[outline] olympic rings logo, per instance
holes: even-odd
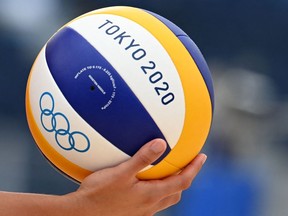
[[[67,117],[63,113],[59,112],[54,113],[55,103],[52,94],[48,92],[44,92],[41,96],[39,101],[39,105],[41,112],[40,119],[43,127],[46,131],[51,133],[55,132],[55,140],[59,147],[67,151],[74,150],[78,152],[85,152],[89,150],[90,146],[90,142],[88,138],[83,132],[77,131],[70,132],[70,123]],[[81,146],[77,145],[76,140],[85,140],[87,144],[83,145],[81,142]],[[58,128],[57,123],[59,120],[62,124],[66,126],[63,128]],[[47,102],[48,103],[44,103],[44,101]]]

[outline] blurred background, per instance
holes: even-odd
[[[51,167],[38,151],[27,126],[24,103],[26,82],[31,66],[41,48],[55,31],[72,19],[86,12],[103,7],[115,5],[127,5],[139,7],[153,11],[171,20],[184,30],[197,44],[208,62],[214,81],[216,105],[212,130],[203,151],[209,156],[207,162],[190,189],[184,192],[182,201],[177,205],[157,215],[166,216],[255,216],[288,215],[288,159],[286,155],[288,151],[288,85],[287,81],[288,43],[288,0],[244,0],[240,1],[222,0],[133,0],[127,1],[113,0],[0,0],[0,147],[0,190],[56,194],[63,194],[76,190],[78,186],[65,178]]]

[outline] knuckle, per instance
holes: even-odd
[[[122,177],[125,172],[120,172],[120,165],[116,165],[118,166],[107,168],[105,169],[106,173],[107,171],[111,177],[111,178],[116,179],[122,178]]]
[[[116,166],[114,171],[117,176],[117,177],[122,179],[123,178],[125,179],[130,177],[130,173],[128,172],[127,171],[128,168],[126,163],[122,163]]]
[[[181,178],[179,182],[180,186],[181,189],[184,190],[188,189],[191,185],[192,181],[188,178],[186,177],[182,177],[184,178]]]
[[[173,195],[167,199],[165,204],[164,204],[166,207],[167,208],[172,206],[175,205],[180,202],[181,198],[181,192],[178,193]]]
[[[176,204],[180,202],[181,198],[181,193],[179,193],[175,195],[173,201],[172,200],[173,204]]]
[[[149,165],[153,162],[151,158],[148,157],[150,156],[145,155],[147,154],[141,153],[139,155],[139,159],[141,160],[143,164],[148,165]]]

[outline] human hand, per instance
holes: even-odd
[[[199,172],[207,157],[203,154],[197,155],[194,160],[177,175],[173,175],[160,180],[139,180],[136,176],[138,172],[158,159],[164,152],[166,148],[165,142],[160,139],[155,139],[145,145],[129,160],[115,167],[104,169],[96,172],[85,178],[78,190],[75,192],[67,195],[74,206],[73,215],[94,216],[151,216],[158,212],[175,204],[180,200],[182,191],[190,187],[193,180]]]

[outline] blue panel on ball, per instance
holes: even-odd
[[[194,60],[198,68],[202,75],[208,89],[209,94],[211,99],[212,109],[213,112],[214,108],[214,91],[212,79],[210,71],[208,66],[201,52],[197,46],[182,29],[167,19],[157,14],[150,11],[146,11],[149,13],[154,16],[166,25],[179,39],[186,48]]]
[[[47,63],[52,75],[63,94],[67,100],[80,116],[91,126],[105,138],[122,151],[131,156],[145,143],[155,138],[159,138],[166,139],[149,114],[129,87],[112,66],[92,45],[73,29],[66,27],[60,31],[47,43],[46,52]],[[168,144],[166,151],[156,163],[169,153],[171,149]],[[132,71],[127,71],[127,73],[132,73]],[[92,140],[91,145],[94,145]]]

